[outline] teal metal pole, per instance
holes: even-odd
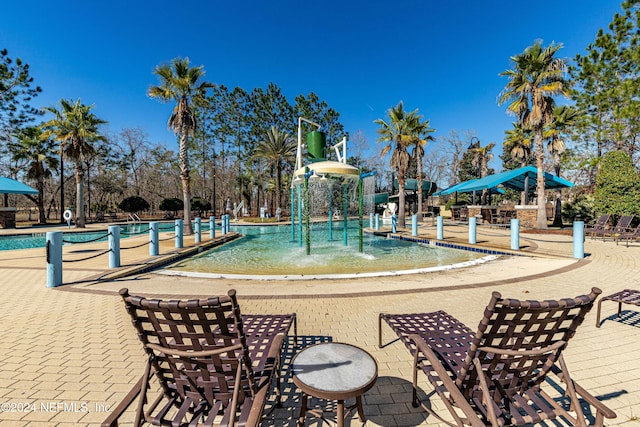
[[[116,225],[109,225],[108,228],[109,263],[109,268],[117,268],[121,266],[120,253],[120,226]]]
[[[415,215],[412,215],[412,236],[417,236],[418,234],[418,220],[417,222],[418,217],[417,214],[413,214]]]
[[[303,247],[303,224],[302,220],[303,216],[303,203],[301,191],[301,187],[300,183],[297,187],[298,203],[298,239],[299,247]]]
[[[209,221],[209,229],[210,239],[214,239],[215,237],[215,216],[210,216]]]
[[[396,233],[397,231],[397,217],[394,212],[391,217],[392,227],[392,233]]]
[[[159,233],[158,222],[150,222],[149,225],[149,256],[159,256]]]
[[[196,243],[200,243],[201,241],[201,218],[197,217],[194,221],[195,232],[194,237],[194,242]]]
[[[348,242],[347,233],[347,218],[348,202],[347,197],[348,199],[348,191],[347,182],[343,183],[343,242],[344,246],[347,246]]]
[[[358,206],[359,228],[359,252],[363,253],[363,179],[361,177],[358,184]]]
[[[515,218],[514,218],[510,220],[511,240],[511,246],[510,246],[512,250],[519,250],[519,236],[520,220]]]
[[[309,178],[307,173],[305,173],[304,180],[304,208],[305,224],[306,234],[305,238],[306,246],[306,255],[310,255],[310,213],[309,190]]]
[[[291,242],[295,242],[295,190],[293,184],[291,187]]]
[[[468,240],[470,244],[476,244],[477,240],[476,235],[477,237],[476,231],[477,233],[477,218],[474,216],[469,218]]]
[[[380,228],[380,215],[381,214],[377,213],[375,215],[375,230],[379,230]]]
[[[369,228],[372,229],[374,228],[374,213],[370,213],[369,218]]]
[[[331,241],[333,240],[333,215],[332,202],[333,204],[332,195],[332,187],[330,184],[328,187],[328,195],[329,199],[328,208],[328,219],[329,235],[328,240]]]
[[[178,248],[183,248],[183,220],[179,219],[178,219],[176,220],[175,221],[175,247]]]
[[[584,221],[573,221],[573,257],[579,259],[584,258]]]
[[[62,285],[62,232],[58,231],[46,232],[46,251],[47,273],[47,287],[50,288],[57,287]]]
[[[438,216],[437,219],[437,240],[443,240],[444,238],[443,216]]]

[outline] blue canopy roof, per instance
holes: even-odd
[[[471,180],[456,184],[446,189],[440,191],[433,194],[434,196],[438,196],[451,194],[457,192],[470,192],[475,191],[474,189],[468,190],[465,188],[479,181],[478,179],[473,179]],[[504,190],[495,187],[490,190],[504,195]]]
[[[0,194],[38,194],[38,191],[18,181],[8,178],[4,177],[0,177]]]
[[[456,191],[461,192],[466,192],[482,190],[496,187],[499,185],[518,191],[524,191],[525,187],[525,180],[528,176],[528,182],[529,190],[533,191],[536,187],[537,168],[530,166],[520,168],[492,175],[476,180],[467,181]],[[574,183],[544,171],[545,189],[554,189],[572,187]]]

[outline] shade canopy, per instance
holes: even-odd
[[[469,186],[474,183],[478,181],[478,179],[474,179],[460,183],[454,185],[438,192],[434,193],[434,196],[441,196],[455,193],[456,192],[471,192],[476,190],[470,189],[472,190],[466,190],[465,187]],[[491,192],[503,194],[505,193],[503,189],[495,187],[491,188]]]
[[[18,181],[8,178],[4,177],[0,177],[0,194],[38,194],[38,191]]]
[[[478,191],[488,189],[494,189],[500,185],[520,192],[525,190],[525,182],[528,178],[528,187],[530,192],[536,190],[537,167],[529,166],[524,167],[495,174],[479,179],[475,179],[461,183],[440,192],[440,195],[450,194],[454,192],[467,192]],[[574,183],[544,171],[545,189],[555,189],[572,187]]]

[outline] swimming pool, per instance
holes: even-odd
[[[29,234],[20,234],[0,236],[0,251],[5,250],[13,250],[46,247],[46,232],[36,232]],[[93,241],[108,241],[107,229],[103,231],[71,232],[63,232],[63,245]],[[120,226],[121,232],[121,239],[148,232],[149,227],[147,223],[141,224],[124,224]],[[165,227],[166,225],[160,226]]]
[[[214,278],[271,279],[359,277],[421,272],[436,268],[440,269],[480,262],[495,258],[481,253],[446,248],[365,234],[362,254],[358,250],[358,227],[350,224],[348,232],[348,246],[343,245],[342,224],[334,224],[333,239],[329,241],[328,223],[313,224],[311,255],[306,255],[304,246],[300,247],[298,242],[291,242],[291,229],[290,225],[278,226],[238,226],[232,225],[231,229],[242,234],[242,238],[176,263],[160,272],[166,274]]]

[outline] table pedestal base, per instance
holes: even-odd
[[[345,419],[350,416],[353,411],[356,410],[360,421],[364,424],[365,420],[361,395],[355,397],[355,404],[348,407],[346,413],[345,411],[344,400],[337,400],[337,410],[336,415],[338,427],[343,427]],[[319,418],[324,422],[328,422],[324,417],[324,412],[320,409],[308,408],[308,395],[302,391],[301,405],[300,414],[298,418],[298,426],[303,427],[307,412]]]

